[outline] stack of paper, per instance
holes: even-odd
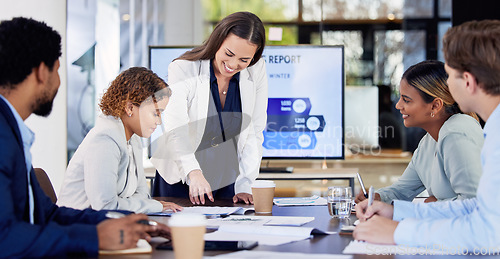
[[[260,251],[239,251],[234,253],[223,254],[212,257],[205,257],[208,258],[219,258],[230,259],[235,258],[242,259],[260,259],[264,258],[283,259],[305,259],[303,258],[312,259],[349,259],[353,257],[349,255],[322,254],[288,253],[282,252]]]
[[[233,214],[238,215],[242,215],[246,213],[244,212],[255,209],[252,207],[247,208],[239,207],[228,207],[206,206],[194,206],[192,207],[185,207],[182,211],[176,213],[194,213],[203,214],[209,216],[215,215],[218,216],[225,216]],[[166,210],[166,211],[154,213],[150,213],[147,215],[154,216],[169,216],[175,213],[171,210]]]
[[[430,255],[443,254],[442,250],[433,249],[424,247],[413,247],[402,245],[385,245],[373,244],[361,241],[351,241],[347,247],[343,251],[344,254],[357,254],[380,255]]]
[[[327,205],[327,201],[325,198],[315,195],[314,195],[310,197],[300,197],[280,198],[274,198],[274,204],[278,206],[304,206],[323,205]]]
[[[152,248],[150,244],[145,240],[144,239],[140,239],[137,244],[137,247],[128,249],[116,250],[99,250],[99,254],[102,255],[107,255],[126,254],[139,254],[150,253],[152,252]]]
[[[307,217],[285,216],[254,216],[236,215],[232,215],[225,218],[220,218],[208,219],[207,225],[210,227],[218,227],[222,225],[242,225],[265,226],[301,226],[305,224],[314,220],[314,217]]]
[[[274,246],[307,239],[311,237],[312,234],[320,234],[325,235],[326,233],[314,228],[302,227],[269,226],[238,225],[221,225],[217,231],[205,234],[205,240],[210,241],[257,241],[261,245],[269,245]]]

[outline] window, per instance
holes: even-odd
[[[231,13],[238,11],[250,11],[258,15],[264,23],[267,31],[272,27],[279,27],[283,29],[282,41],[267,41],[269,45],[313,44],[322,45],[334,45],[341,44],[345,46],[346,75],[346,84],[351,85],[363,85],[386,84],[397,86],[404,70],[411,65],[426,59],[442,59],[439,42],[446,29],[450,26],[451,8],[451,0],[295,0],[202,0],[204,17],[207,27],[205,38],[209,35],[215,24],[221,19]]]

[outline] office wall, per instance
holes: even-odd
[[[181,1],[175,0],[166,0],[165,4],[164,15],[165,26],[164,41],[165,45],[200,45],[203,41],[203,23],[202,6],[200,0],[185,0]]]
[[[64,173],[66,168],[67,154],[67,144],[66,110],[67,105],[66,98],[67,93],[66,86],[67,79],[66,74],[66,0],[52,0],[48,1],[30,0],[18,0],[14,1],[6,0],[0,0],[0,20],[10,19],[17,16],[31,17],[31,18],[43,21],[60,33],[62,37],[62,43],[63,53],[60,61],[61,65],[59,69],[59,73],[61,78],[61,85],[58,93],[55,99],[53,110],[50,116],[46,118],[33,115],[26,120],[28,127],[34,131],[36,135],[34,144],[31,150],[33,157],[33,166],[43,168],[48,174],[57,193],[61,185]]]

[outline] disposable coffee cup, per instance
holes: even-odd
[[[206,231],[206,218],[203,214],[187,213],[175,213],[169,218],[168,225],[171,230],[172,243],[175,256],[175,258],[181,259],[185,258],[200,259],[203,257],[204,245],[204,235]]]
[[[253,198],[254,203],[255,213],[260,214],[265,214],[272,213],[273,201],[275,189],[275,185],[274,181],[261,180],[257,180],[251,185]]]

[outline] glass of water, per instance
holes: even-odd
[[[352,196],[351,187],[345,186],[334,186],[328,188],[327,198],[328,204],[328,208],[330,216],[334,218],[347,218],[351,215],[352,201]]]

